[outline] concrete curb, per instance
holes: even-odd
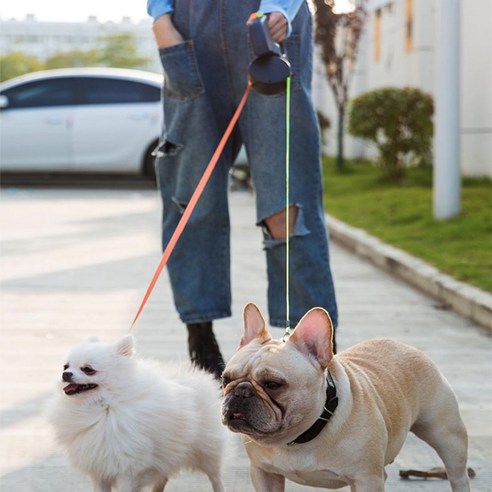
[[[399,249],[389,245],[362,230],[351,226],[327,214],[326,216],[331,238],[335,241],[362,257],[369,260],[382,269],[391,273],[436,299],[445,306],[449,307],[459,314],[475,322],[485,329],[488,334],[492,336],[492,295],[485,291],[456,280],[450,276],[443,273],[429,264]]]

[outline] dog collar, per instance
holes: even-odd
[[[338,404],[338,400],[335,383],[329,371],[328,370],[327,377],[326,402],[322,413],[312,426],[296,438],[287,444],[289,446],[306,443],[317,437],[324,428],[330,418],[333,414]]]

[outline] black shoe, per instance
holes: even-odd
[[[225,364],[212,329],[212,322],[203,322],[205,323],[187,324],[188,334],[188,343],[189,355],[192,363],[197,367],[205,370],[213,374],[216,379],[220,381]]]

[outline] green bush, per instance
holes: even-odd
[[[365,93],[352,100],[349,109],[349,132],[354,136],[372,141],[379,150],[379,163],[383,168],[385,177],[399,182],[404,178],[406,165],[415,164],[421,165],[430,164],[432,160],[433,110],[433,98],[417,88],[398,88],[388,87]]]

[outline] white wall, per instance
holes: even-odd
[[[371,0],[370,8],[381,8],[381,56],[379,61],[373,61],[373,44],[374,10],[369,14],[360,47],[357,65],[351,85],[351,97],[376,88],[387,86],[416,86],[431,94],[435,95],[435,57],[437,17],[442,0],[414,0],[413,49],[409,54],[405,50],[405,0]],[[492,36],[491,32],[492,0],[462,0],[461,35],[461,167],[463,175],[474,176],[492,176]],[[330,89],[324,80],[323,68],[317,62],[313,84],[313,96],[317,105],[332,121],[328,146],[325,150],[330,154],[336,154],[336,127],[337,115]],[[349,157],[375,157],[375,151],[367,144],[347,135],[345,148]]]
[[[488,0],[467,0],[463,2],[462,12],[461,81],[462,86],[461,99],[461,165],[465,175],[485,175],[492,176],[492,2]]]

